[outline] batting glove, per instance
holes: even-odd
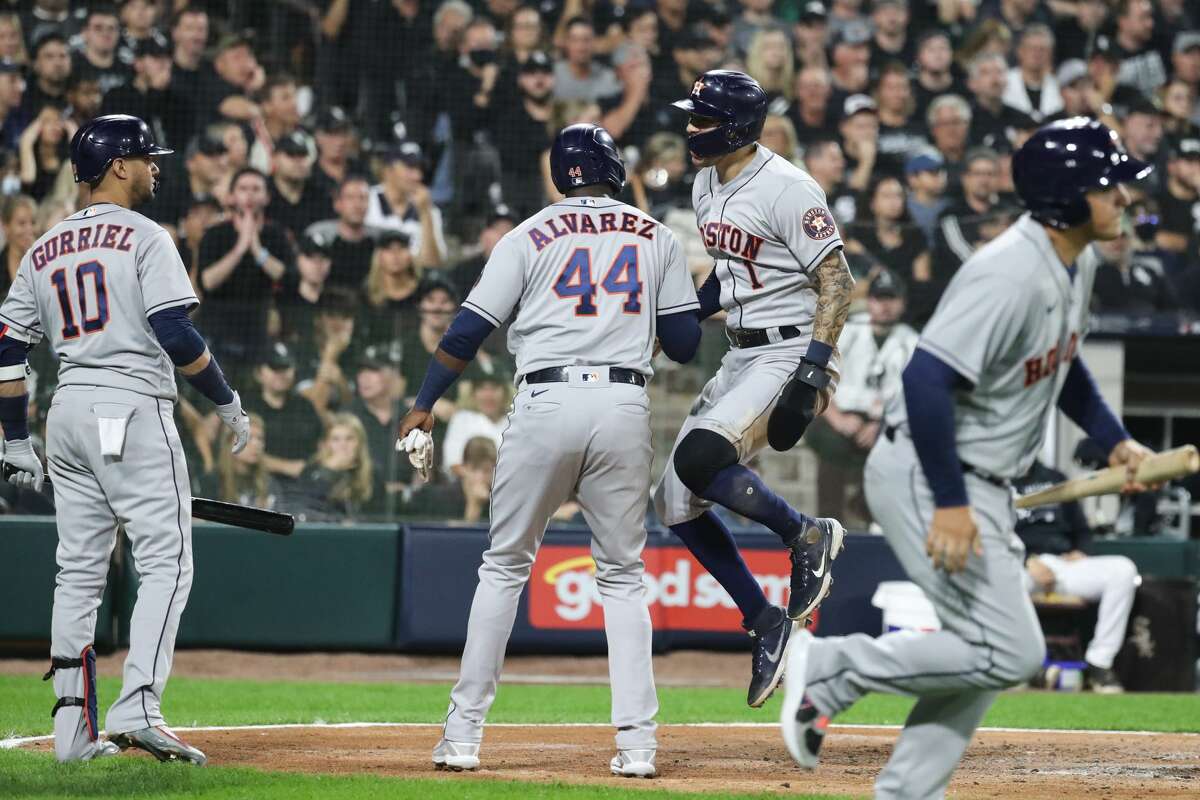
[[[250,433],[250,422],[240,403],[240,397],[236,391],[233,394],[233,399],[230,403],[216,406],[217,413],[222,422],[232,430],[234,437],[232,451],[235,455],[244,449],[248,441]]]
[[[34,450],[31,439],[26,438],[7,441],[4,458],[5,470],[9,482],[20,488],[41,492],[44,480],[43,467]]]
[[[397,451],[407,452],[410,463],[418,472],[424,481],[428,481],[432,474],[434,455],[434,444],[431,435],[416,427],[402,439],[398,440],[396,446]]]

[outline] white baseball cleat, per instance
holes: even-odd
[[[432,760],[437,769],[448,769],[453,771],[474,770],[479,766],[479,743],[454,742],[443,738],[438,742],[433,751]]]
[[[652,749],[619,750],[610,763],[612,774],[624,777],[654,778],[657,773],[655,764],[656,756],[656,751]]]
[[[808,651],[813,637],[807,630],[803,629],[793,635],[784,676],[784,697],[780,718],[782,735],[790,754],[801,767],[813,769],[818,765],[820,748],[829,722],[805,696]]]

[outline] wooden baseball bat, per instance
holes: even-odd
[[[1015,502],[1015,506],[1021,509],[1075,500],[1087,497],[1119,492],[1126,479],[1126,470],[1122,465],[1099,470],[1083,476],[1065,481],[1040,491],[1021,496]],[[1140,463],[1136,475],[1136,481],[1146,484],[1161,483],[1200,471],[1200,453],[1194,445],[1187,445],[1149,456]]]
[[[190,499],[192,504],[192,515],[196,518],[288,537],[294,532],[295,520],[291,514],[204,498],[194,497]],[[0,463],[0,474],[5,481],[16,469],[6,463]],[[51,483],[50,476],[46,475],[44,480],[47,485]]]

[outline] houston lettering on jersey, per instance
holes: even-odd
[[[130,226],[99,223],[93,226],[80,228],[76,230],[67,230],[58,235],[47,240],[33,250],[31,254],[31,262],[35,271],[40,271],[50,262],[61,256],[74,254],[97,248],[111,249],[126,252],[130,251],[132,246],[131,238],[135,230]]]
[[[716,248],[736,257],[753,261],[757,260],[764,239],[746,232],[728,223],[709,222],[700,230],[708,248]]]
[[[657,221],[624,211],[620,214],[609,212],[596,215],[597,219],[587,213],[564,213],[555,218],[546,219],[541,226],[534,226],[529,229],[528,234],[538,252],[553,240],[569,234],[631,233],[648,240],[653,240]]]
[[[1028,388],[1043,379],[1049,377],[1055,373],[1061,364],[1069,364],[1075,356],[1078,342],[1078,333],[1072,333],[1067,346],[1065,357],[1060,358],[1059,349],[1057,345],[1053,347],[1043,356],[1035,356],[1025,361],[1025,378],[1024,387]]]

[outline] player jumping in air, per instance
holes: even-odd
[[[183,447],[174,424],[175,369],[216,405],[219,418],[235,432],[234,453],[246,446],[250,422],[187,314],[199,303],[173,240],[163,228],[130,208],[152,200],[159,180],[155,157],[173,152],[157,146],[145,121],[128,115],[100,116],[78,129],[70,145],[76,181],[91,185],[91,203],[46,232],[24,256],[0,313],[0,419],[6,440],[5,467],[16,470],[9,480],[24,488],[41,489],[44,473],[28,437],[25,351],[46,337],[60,361],[58,383],[47,419],[46,455],[55,490],[59,565],[53,604],[50,672],[58,700],[54,708],[55,750],[59,761],[86,760],[130,747],[145,749],[161,760],[205,764],[206,756],[166,728],[159,704],[171,668],[176,634],[192,581],[190,489]],[[121,693],[106,715],[107,742],[98,739],[95,655],[92,642],[119,520],[129,538],[140,582],[130,624],[130,642]]]
[[[1043,445],[1047,417],[1054,404],[1108,451],[1110,464],[1128,467],[1127,491],[1143,489],[1131,478],[1149,450],[1134,441],[1102,397],[1078,350],[1088,326],[1090,299],[1098,258],[1090,242],[1116,239],[1130,195],[1122,184],[1143,178],[1152,168],[1127,155],[1114,132],[1099,122],[1078,116],[1043,127],[1013,156],[1015,188],[1029,212],[968,260],[952,279],[903,374],[903,388],[885,410],[885,430],[867,460],[864,482],[869,507],[905,570],[935,606],[942,630],[918,635],[909,632],[814,639],[806,630],[797,634],[787,665],[781,726],[788,749],[801,766],[815,768],[828,720],[871,691],[918,697],[887,764],[875,782],[875,798],[914,800],[941,798],[973,732],[1000,690],[1027,680],[1043,664],[1044,640],[1022,577],[1024,549],[1014,532],[1012,480],[1025,474]]]
[[[821,187],[806,173],[759,144],[769,99],[758,83],[742,72],[708,71],[697,80],[689,98],[674,104],[689,113],[688,143],[693,163],[700,168],[692,190],[698,225],[715,267],[699,291],[701,320],[723,309],[727,312],[726,333],[731,346],[716,375],[705,386],[678,434],[672,456],[654,494],[658,514],[729,594],[743,616],[743,625],[755,640],[748,704],[757,708],[769,697],[781,678],[790,636],[829,593],[831,563],[842,547],[844,531],[838,520],[809,517],[795,510],[744,464],[768,444],[782,452],[794,446],[811,420],[825,409],[836,387],[836,344],[848,313],[853,280],[841,252],[843,243]],[[778,533],[792,558],[791,592],[787,610],[771,605],[742,559],[732,535],[711,508],[715,502]]]

